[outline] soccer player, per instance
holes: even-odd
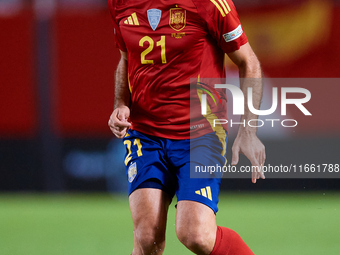
[[[179,239],[188,249],[197,254],[226,255],[254,254],[237,233],[230,229],[216,225],[217,204],[221,178],[190,178],[190,165],[224,165],[227,135],[225,125],[212,125],[211,118],[226,118],[225,90],[214,90],[215,95],[222,100],[215,105],[209,96],[206,114],[190,109],[190,98],[199,104],[203,97],[202,91],[213,91],[212,85],[201,82],[204,78],[225,78],[224,60],[225,52],[239,68],[239,74],[242,79],[241,88],[244,93],[250,85],[253,90],[253,103],[255,108],[259,109],[262,94],[261,71],[259,62],[249,44],[232,0],[157,0],[153,1],[141,0],[109,0],[108,3],[115,30],[115,42],[121,53],[121,58],[117,67],[115,78],[115,94],[114,109],[109,121],[110,128],[116,137],[123,138],[126,149],[125,165],[129,184],[129,201],[134,227],[134,246],[132,254],[162,254],[165,246],[165,232],[168,208],[175,193],[177,197],[176,232]],[[264,165],[265,157],[265,148],[256,135],[256,128],[241,125],[232,149],[232,165],[238,164],[239,153],[243,154],[256,166]],[[258,118],[246,108],[241,121]],[[260,169],[252,173],[252,182],[265,177]],[[190,78],[196,79],[197,83],[196,90],[190,87]]]

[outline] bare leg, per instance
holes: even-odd
[[[182,243],[190,250],[196,254],[203,255],[207,255],[211,253],[214,247],[216,238],[216,232],[217,228],[215,215],[212,209],[205,205],[201,203],[193,201],[179,201],[177,206],[176,225],[176,230],[177,236]]]
[[[129,197],[130,208],[134,226],[134,247],[132,255],[139,255],[162,254],[165,246],[165,235],[167,216],[168,209],[171,199],[167,193],[159,189],[147,188],[135,190]]]

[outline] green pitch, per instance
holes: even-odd
[[[103,195],[16,195],[0,194],[0,255],[7,255],[128,255],[131,251],[133,240],[133,228],[126,197]],[[225,193],[221,195],[219,206],[220,210],[217,216],[218,224],[229,227],[238,232],[254,251],[256,255],[317,255],[321,254],[334,255],[340,254],[340,193],[316,192],[314,193]],[[175,210],[174,203],[170,207],[165,255],[183,255],[190,254],[176,238],[175,231]]]

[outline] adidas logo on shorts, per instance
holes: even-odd
[[[199,195],[203,195],[202,196],[207,198],[212,201],[212,195],[210,186],[206,186],[206,188],[201,188],[200,190],[196,190],[195,193]]]

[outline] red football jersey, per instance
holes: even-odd
[[[190,79],[193,78],[198,81],[203,78],[225,78],[224,61],[224,54],[238,50],[247,40],[234,5],[231,0],[183,0],[179,1],[169,0],[152,1],[148,0],[108,0],[109,8],[115,28],[115,41],[118,48],[128,54],[128,74],[132,105],[130,118],[133,129],[151,135],[172,139],[186,139],[200,136],[217,130],[211,123],[212,118],[226,119],[226,96],[224,90],[214,90],[221,100],[216,104],[208,97],[208,116],[203,116],[201,112],[200,103],[202,91],[209,91],[209,87],[215,84],[199,85],[190,89]],[[190,109],[190,98],[193,102],[197,101],[198,106]]]

